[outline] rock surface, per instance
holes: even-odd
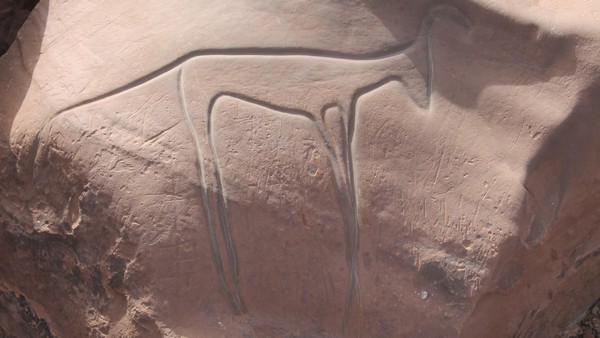
[[[158,1],[84,1],[41,1],[0,63],[0,330],[5,336],[108,337],[545,337],[569,334],[600,295],[600,133],[600,2],[472,0],[437,4],[432,1],[186,1],[175,4]]]

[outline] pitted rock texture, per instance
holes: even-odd
[[[551,1],[510,2],[480,0],[439,3],[427,1],[272,1],[244,2],[222,0],[173,4],[158,1],[40,2],[0,64],[0,295],[0,321],[4,335],[125,337],[544,337],[569,334],[600,295],[599,163],[600,5],[592,1],[575,5]]]

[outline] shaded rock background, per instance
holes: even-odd
[[[599,301],[587,311],[584,317],[579,324],[574,327],[570,332],[566,332],[566,336],[570,338],[577,338],[596,337],[600,337],[600,301]]]
[[[451,1],[471,23],[468,32],[454,19],[436,21],[431,30],[431,59],[424,44],[408,48],[401,62],[405,82],[363,83],[364,75],[345,78],[357,65],[336,74],[342,84],[318,76],[331,69],[324,66],[307,76],[315,59],[298,58],[282,66],[276,57],[262,64],[259,57],[232,61],[228,57],[186,58],[191,52],[232,49],[234,55],[267,47],[295,53],[318,50],[318,56],[350,55],[355,59],[421,38],[419,28],[434,2],[338,1],[186,2],[181,8],[159,2],[41,2],[0,64],[0,314],[0,334],[17,336],[98,337],[140,336],[319,337],[355,336],[378,337],[541,337],[593,333],[594,302],[600,297],[599,169],[600,9],[594,3]],[[356,91],[356,134],[349,150],[333,141],[333,152],[353,151],[360,241],[356,254],[361,300],[350,307],[350,324],[343,325],[344,311],[348,309],[349,272],[343,203],[327,147],[308,118],[289,115],[288,106],[273,103],[303,101],[308,111],[321,95],[343,91],[345,84],[368,88]],[[237,307],[222,286],[235,287],[234,262],[223,253],[225,283],[220,282],[203,201],[210,198],[215,213],[221,195],[227,204],[236,249],[241,305]],[[248,82],[241,92],[269,84],[254,95],[266,97],[296,76],[310,87],[303,92],[286,86],[285,96],[272,96],[270,102],[231,96],[214,101],[214,131],[186,126],[185,111],[202,112],[203,97]],[[199,174],[194,135],[198,137],[197,147],[206,147],[210,138],[220,162],[224,182],[216,182],[211,164],[205,182]],[[335,136],[344,136],[335,120],[348,109],[340,99],[325,112],[328,131]],[[179,58],[186,61],[170,72],[164,65]],[[202,115],[191,114],[192,126],[202,126]],[[219,234],[217,242],[224,248],[228,238]],[[428,99],[433,102],[429,110],[422,103]]]
[[[19,29],[31,11],[40,0],[2,0],[0,3],[0,56],[6,52],[14,40]]]

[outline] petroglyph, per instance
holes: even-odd
[[[450,6],[439,6],[430,10],[422,21],[418,36],[404,44],[368,54],[349,55],[320,50],[297,48],[243,48],[198,50],[183,56],[144,76],[103,94],[87,99],[56,112],[47,118],[33,140],[34,168],[31,182],[35,182],[41,139],[51,132],[51,122],[63,113],[133,90],[159,78],[175,76],[183,118],[189,130],[196,154],[196,163],[202,187],[200,192],[207,225],[213,260],[224,292],[238,313],[245,312],[240,290],[239,269],[234,240],[231,234],[231,225],[228,217],[227,194],[224,190],[222,172],[215,146],[213,107],[222,98],[233,98],[286,114],[302,116],[312,121],[324,143],[335,182],[335,187],[344,224],[345,254],[349,271],[347,295],[343,324],[344,330],[349,326],[349,319],[360,323],[361,309],[357,256],[359,245],[359,220],[352,148],[352,141],[356,130],[357,102],[360,97],[390,82],[400,82],[410,97],[422,110],[432,111],[434,68],[431,31],[435,19],[448,19],[468,31],[470,24],[461,12]],[[427,59],[425,71],[419,70],[412,61],[423,57]],[[221,253],[219,235],[225,248],[229,269],[228,273]],[[217,194],[212,194],[209,189],[212,181]],[[208,176],[214,171],[214,178]]]

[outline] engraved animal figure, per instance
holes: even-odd
[[[220,98],[231,97],[266,107],[284,113],[304,116],[313,122],[323,139],[331,165],[344,225],[346,260],[350,272],[343,326],[345,330],[351,312],[360,316],[360,292],[357,267],[357,253],[359,244],[357,198],[351,147],[354,132],[357,100],[362,95],[394,80],[404,84],[408,94],[417,105],[428,110],[432,105],[432,86],[434,71],[431,47],[431,27],[436,18],[449,18],[467,30],[471,26],[464,15],[454,7],[438,6],[430,10],[422,21],[418,36],[403,45],[370,54],[352,55],[297,48],[256,48],[200,50],[181,57],[149,74],[111,91],[83,101],[59,111],[48,118],[33,140],[36,165],[42,136],[51,120],[65,112],[138,87],[161,75],[176,72],[179,95],[185,121],[191,134],[197,156],[197,165],[202,184],[201,197],[206,218],[213,260],[224,291],[238,313],[244,312],[244,306],[240,295],[237,257],[228,216],[227,201],[213,135],[213,108]],[[212,165],[217,193],[216,197],[209,195],[209,165]],[[427,61],[426,76],[420,72],[412,61],[425,55]],[[230,273],[226,273],[218,238],[218,228],[224,244]]]

